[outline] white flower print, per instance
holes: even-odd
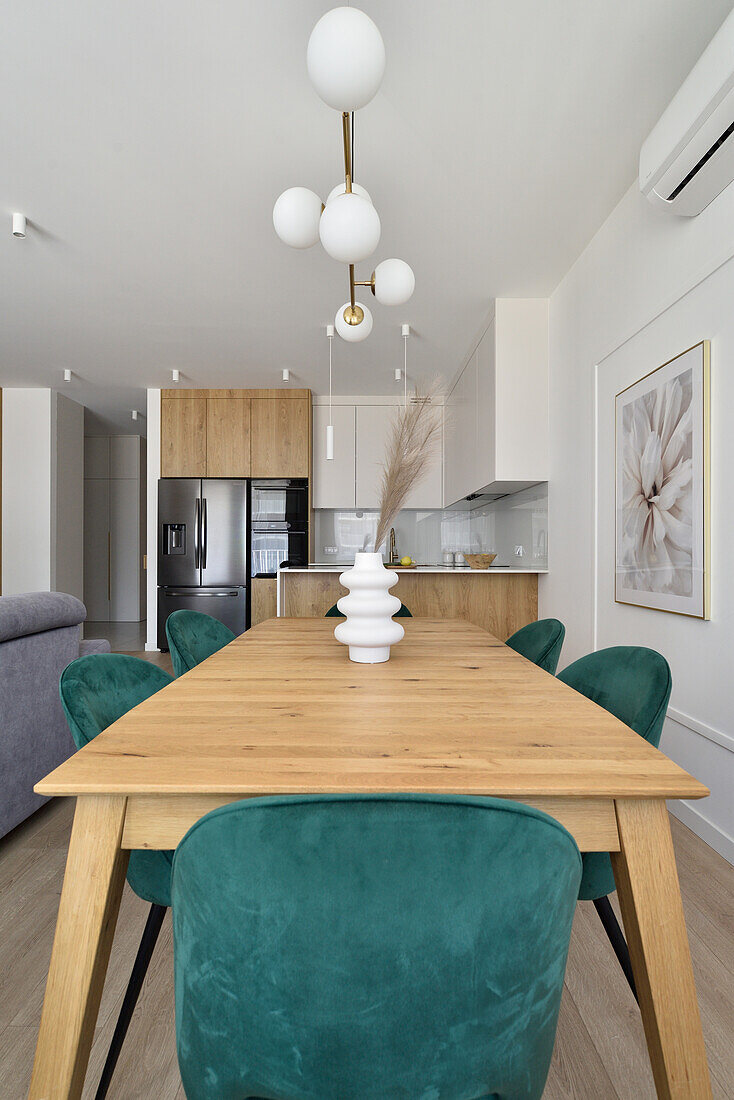
[[[693,588],[692,459],[692,372],[690,368],[674,379],[628,404],[623,411],[622,427],[621,562],[626,586],[643,591],[691,596]]]

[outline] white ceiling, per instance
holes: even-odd
[[[0,135],[0,384],[56,386],[94,410],[102,422],[131,431],[130,408],[144,409],[144,387],[166,385],[175,366],[188,386],[280,386],[280,368],[290,367],[292,383],[323,393],[328,383],[324,327],[348,296],[347,273],[318,247],[300,253],[277,240],[270,219],[274,198],[289,185],[303,184],[325,195],[342,177],[340,117],[319,101],[308,80],[304,61],[308,34],[330,0],[8,0],[3,4]],[[362,0],[382,31],[389,61],[381,92],[356,118],[355,179],[369,188],[382,220],[382,240],[373,261],[397,254],[416,270],[417,290],[410,303],[395,310],[374,304],[374,333],[360,346],[335,341],[335,390],[342,393],[386,393],[402,357],[401,322],[410,322],[416,334],[409,349],[412,376],[453,375],[494,296],[548,295],[636,176],[639,145],[731,7],[725,0]],[[24,211],[32,225],[24,242],[11,237],[9,214]],[[60,373],[68,366],[79,377],[64,387]],[[357,277],[368,278],[375,263],[366,262]]]

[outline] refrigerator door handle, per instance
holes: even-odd
[[[187,599],[196,598],[205,598],[220,597],[237,598],[240,592],[236,589],[223,591],[223,590],[216,591],[208,590],[186,589],[182,590],[172,589],[166,589],[164,593],[165,599],[170,597],[177,598],[183,597]]]
[[[197,570],[200,564],[200,540],[199,536],[200,528],[200,501],[197,496],[195,503],[194,539],[194,565]]]
[[[202,548],[201,552],[202,562],[202,569],[206,568],[207,563],[208,535],[207,510],[207,499],[203,497],[202,504]]]

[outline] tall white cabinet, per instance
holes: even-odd
[[[84,545],[84,597],[88,618],[93,621],[141,621],[145,616],[145,576],[143,568],[143,555],[145,551],[145,441],[138,436],[87,436],[85,440]]]
[[[444,454],[444,498],[447,507],[475,492],[511,493],[548,479],[548,299],[496,299],[493,316],[447,397]]]

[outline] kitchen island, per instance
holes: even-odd
[[[537,619],[538,574],[544,570],[491,567],[487,570],[473,570],[467,567],[418,566],[410,569],[397,569],[398,582],[391,590],[416,617],[465,619],[482,627],[503,640],[526,624]],[[290,617],[321,617],[346,591],[339,582],[339,575],[350,566],[344,563],[331,565],[316,564],[305,567],[283,568],[277,572],[277,615]]]

